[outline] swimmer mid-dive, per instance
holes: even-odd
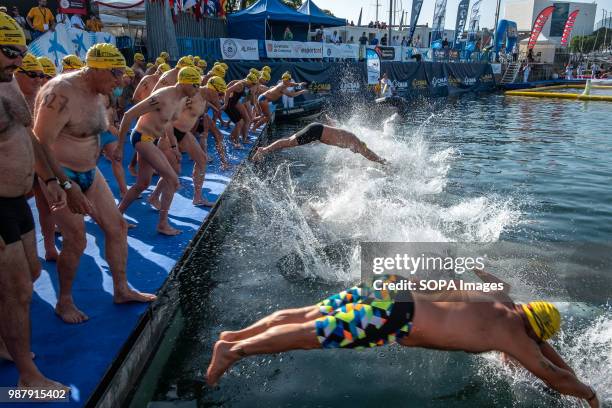
[[[264,155],[279,150],[303,145],[318,141],[325,144],[350,149],[352,152],[360,154],[369,160],[386,165],[387,161],[379,156],[367,147],[367,145],[352,133],[342,129],[315,122],[310,124],[290,137],[278,140],[266,147],[259,147],[253,157],[253,161],[258,161],[262,160]]]
[[[294,350],[349,348],[371,348],[396,342],[403,346],[480,353],[499,351],[507,360],[520,364],[550,387],[561,393],[586,400],[592,408],[600,406],[594,389],[581,382],[571,368],[547,341],[560,329],[561,321],[560,313],[553,304],[539,301],[516,305],[508,294],[511,286],[491,274],[480,270],[475,273],[482,281],[502,286],[503,290],[489,292],[457,290],[428,293],[420,291],[400,290],[410,282],[397,275],[377,276],[374,282],[353,287],[330,297],[315,305],[301,308],[278,311],[239,331],[223,331],[214,347],[212,359],[207,371],[207,384],[215,385],[223,374],[235,363],[247,356],[277,353]]]

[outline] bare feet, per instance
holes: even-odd
[[[143,293],[128,288],[122,291],[116,290],[113,299],[114,303],[119,304],[133,302],[140,302],[142,303],[151,302],[157,299],[157,296],[153,294]]]
[[[70,300],[58,302],[55,309],[56,314],[66,323],[72,324],[76,324],[81,323],[89,319],[89,317],[77,308],[71,298]]]
[[[215,344],[212,357],[211,362],[207,370],[207,376],[206,380],[209,386],[215,386],[222,375],[236,362],[240,359],[240,357],[237,352],[232,352],[231,349],[234,343],[232,343],[220,340]]]
[[[198,199],[194,198],[193,203],[194,206],[198,206],[213,207],[215,204],[215,202],[208,201],[208,200],[204,198],[200,198]]]
[[[58,382],[48,379],[38,372],[38,375],[34,376],[28,378],[24,376],[20,377],[18,383],[18,387],[23,388],[39,388],[59,390],[64,390],[68,393],[70,392],[70,388]]]
[[[161,203],[158,197],[154,197],[152,194],[147,200],[149,204],[157,210],[161,210]]]
[[[170,224],[167,224],[163,225],[158,225],[157,230],[157,232],[163,235],[172,236],[174,236],[179,234],[183,231],[174,228],[169,225]]]

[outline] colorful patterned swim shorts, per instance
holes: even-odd
[[[323,348],[357,348],[376,347],[391,343],[408,335],[412,326],[411,322],[414,314],[414,306],[411,293],[407,291],[374,290],[370,285],[360,285],[331,296],[318,304],[320,311],[323,316],[315,321],[317,336]],[[379,278],[386,282],[395,282],[403,278],[393,275],[389,275]]]

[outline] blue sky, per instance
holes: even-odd
[[[359,14],[360,8],[363,7],[363,15],[362,22],[368,22],[375,19],[375,6],[376,0],[314,0],[319,7],[331,10],[337,16],[353,20],[356,25]],[[481,17],[479,26],[493,28],[494,22],[496,0],[483,0],[480,7]],[[424,24],[427,22],[431,25],[433,15],[435,0],[424,0],[423,7],[417,24]],[[445,27],[454,29],[458,0],[448,0]],[[602,8],[612,12],[612,0],[599,0],[596,21],[599,21],[602,17]],[[379,9],[379,20],[388,20],[389,6],[389,0],[378,0],[382,5]],[[403,9],[407,12],[409,17],[412,0],[402,0],[403,4]],[[503,18],[504,0],[502,0],[500,18]],[[398,4],[401,0],[397,0]]]

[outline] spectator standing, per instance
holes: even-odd
[[[15,20],[21,27],[24,32],[27,41],[31,41],[31,34],[27,24],[26,19],[22,16],[20,14],[19,10],[17,6],[13,6],[11,10],[11,14],[12,16]]]
[[[449,48],[449,43],[447,37],[445,36],[442,42],[442,48],[447,49]]]
[[[366,32],[363,32],[361,38],[360,36],[359,41],[360,45],[364,46],[368,44],[368,37],[366,36]]]
[[[72,28],[75,28],[81,30],[85,30],[85,25],[81,17],[77,14],[73,14],[70,18],[70,24]]]
[[[95,32],[99,32],[103,29],[103,25],[96,15],[92,14],[93,15],[90,15],[86,22],[86,27],[88,31]]]
[[[38,0],[38,6],[30,9],[26,19],[32,30],[32,39],[34,40],[50,30],[54,30],[55,26],[55,19],[50,9],[46,8],[47,0]]]
[[[283,40],[286,41],[292,41],[293,39],[293,35],[288,25],[285,29],[283,36]]]
[[[513,62],[517,62],[518,61],[518,57],[519,49],[518,43],[516,43],[513,48],[512,51]]]
[[[339,43],[339,36],[337,31],[334,31],[333,34],[331,41],[331,42],[335,44]]]
[[[401,46],[407,47],[405,46],[408,46],[408,42],[405,36],[402,37]]]
[[[385,33],[382,38],[381,37],[380,44],[383,46],[387,46],[388,42],[387,34]]]
[[[70,15],[65,13],[59,12],[58,12],[55,17],[55,21],[57,25],[64,25],[66,29],[70,29],[71,28]]]
[[[376,37],[375,35],[370,42],[370,45],[374,46],[378,45],[379,41]]]
[[[568,63],[565,70],[565,79],[568,80],[572,80],[573,66],[572,67],[571,63]]]
[[[352,35],[347,42],[347,44],[353,44],[355,43],[354,38]]]
[[[530,72],[531,68],[529,63],[526,63],[524,68],[523,71],[523,81],[524,83],[528,82]]]

